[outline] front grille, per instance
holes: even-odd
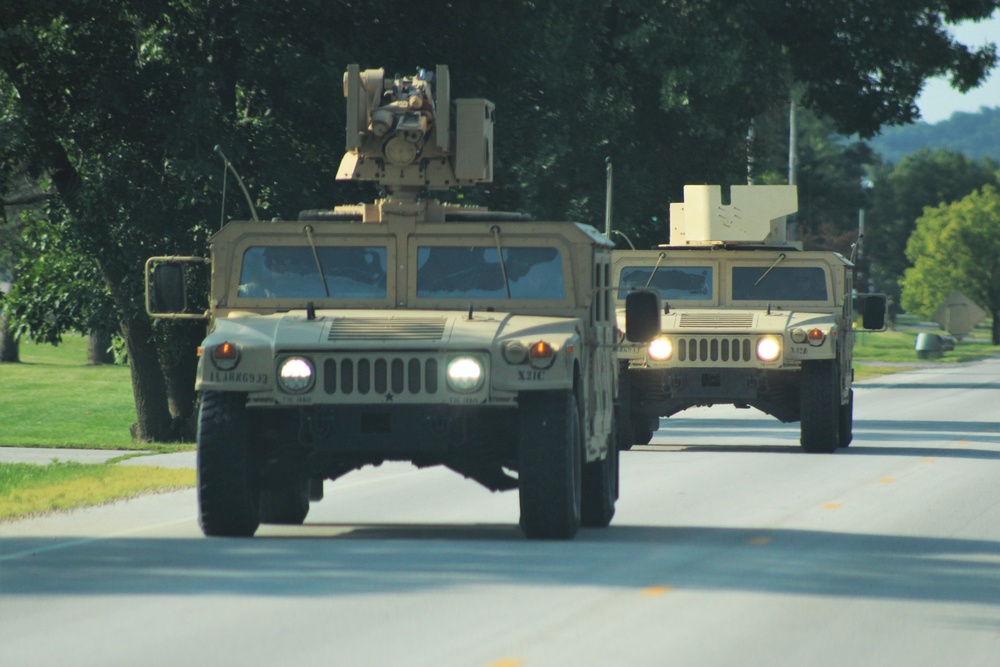
[[[750,337],[742,336],[686,337],[676,339],[676,358],[679,363],[714,362],[729,363],[743,365],[754,362],[752,341]]]
[[[443,339],[447,318],[345,318],[334,320],[330,325],[327,341],[362,340],[439,340]]]
[[[754,321],[754,313],[682,313],[679,324],[680,328],[752,328]]]
[[[395,396],[416,398],[423,397],[431,398],[438,393],[442,378],[438,359],[424,355],[374,355],[327,358],[323,364],[323,388],[326,394],[346,396]]]

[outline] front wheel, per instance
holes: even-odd
[[[259,492],[248,438],[245,394],[205,391],[202,396],[198,425],[197,473],[198,477],[199,523],[205,536],[251,537],[259,526]]]
[[[853,389],[849,391],[848,402],[840,406],[839,425],[840,447],[848,447],[851,443],[853,439]]]
[[[615,513],[615,503],[618,496],[619,454],[618,448],[612,443],[608,446],[605,458],[584,464],[582,472],[582,495],[581,522],[583,526],[603,528],[609,525]]]
[[[841,417],[840,384],[837,360],[807,361],[802,364],[801,385],[801,421],[800,442],[803,449],[811,453],[831,453],[841,446],[840,425]]]
[[[535,539],[569,539],[575,536],[581,523],[582,443],[579,413],[575,393],[570,392],[535,392],[521,397],[519,412],[519,480],[520,524],[526,536]]]

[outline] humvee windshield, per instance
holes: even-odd
[[[731,275],[732,279],[732,300],[763,301],[824,301],[828,299],[827,284],[824,268],[818,267],[770,267],[766,265],[751,267],[733,267]]]
[[[620,288],[618,298],[625,299],[630,289],[641,289],[647,286],[658,290],[662,300],[711,300],[713,295],[713,281],[714,267],[706,265],[704,266],[661,266],[656,268],[651,281],[650,276],[655,268],[651,266],[631,266],[623,267],[620,274],[619,283]]]
[[[329,289],[329,296],[335,298],[386,298],[386,267],[387,251],[385,247],[365,246],[316,247],[326,280],[325,288],[312,249],[308,246],[252,246],[244,252],[238,295],[243,298],[325,298]]]
[[[469,246],[423,246],[418,248],[417,297],[454,299],[487,298],[508,298],[507,288],[511,299],[544,299],[563,300],[565,296],[562,255],[556,247],[503,247],[503,267],[496,247]],[[504,281],[504,269],[507,277],[507,287]]]

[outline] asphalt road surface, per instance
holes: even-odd
[[[833,455],[807,455],[797,448],[797,425],[783,425],[756,412],[728,408],[696,409],[664,421],[651,446],[623,454],[618,514],[609,529],[584,529],[573,542],[528,542],[517,531],[517,493],[493,494],[445,470],[392,465],[366,469],[330,484],[303,527],[265,527],[251,540],[203,539],[195,522],[195,492],[176,493],[41,519],[0,525],[0,666],[280,665],[483,667],[617,665],[684,666],[994,666],[1000,663],[1000,370],[999,359],[937,370],[925,369],[872,381],[857,388],[854,445]]]

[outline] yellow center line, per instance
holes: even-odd
[[[490,664],[488,667],[520,667],[525,664],[524,660],[516,658],[505,658]]]
[[[648,597],[661,596],[674,589],[674,586],[651,586],[641,590],[641,596]]]
[[[823,509],[839,509],[842,505],[839,503],[827,503],[822,506]]]
[[[769,537],[760,536],[750,539],[746,544],[756,546],[765,545],[771,542],[771,538]]]
[[[895,478],[891,478],[885,477],[887,478],[882,478],[877,481],[880,483],[892,483],[897,480],[893,479]]]
[[[923,462],[935,462],[937,459],[933,457],[927,457],[922,459]]]

